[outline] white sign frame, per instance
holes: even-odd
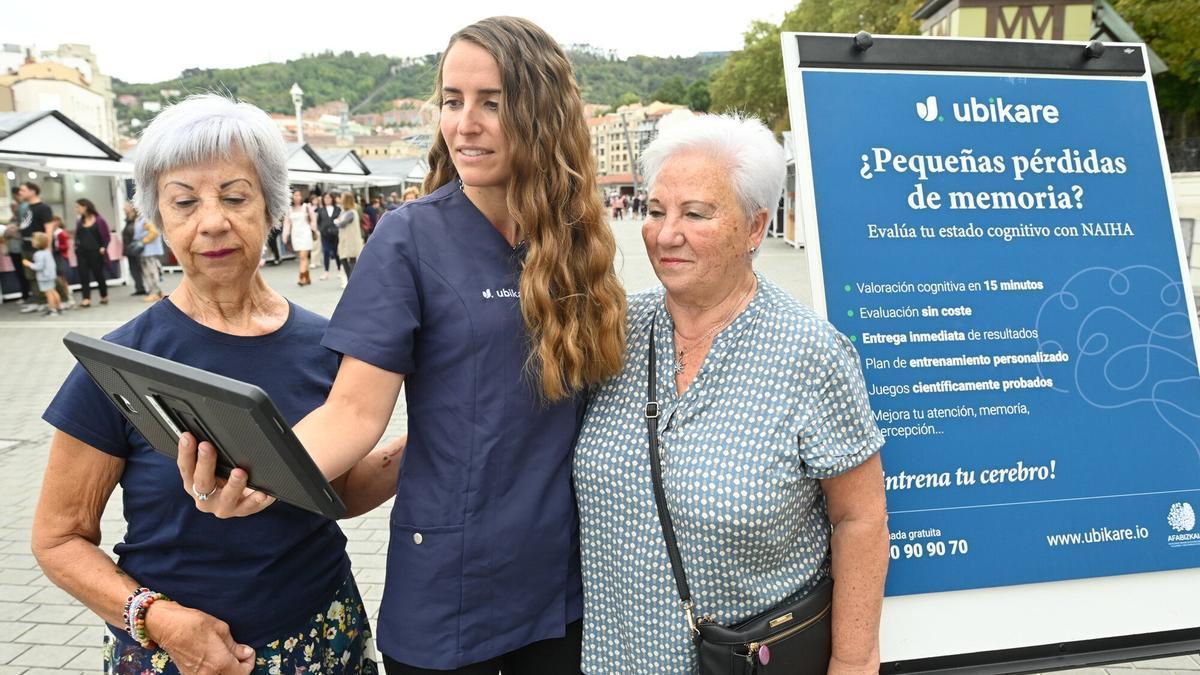
[[[893,597],[884,599],[880,653],[882,662],[891,663],[1187,629],[1200,628],[1200,568]],[[797,213],[805,234],[814,309],[821,317],[828,317],[802,76],[803,72],[848,72],[842,68],[801,68],[797,37],[828,34],[782,32],[781,41],[791,126],[796,149]],[[1143,81],[1148,87],[1171,217],[1174,224],[1181,278],[1188,284],[1190,279],[1174,195],[1169,183],[1170,173],[1145,45],[1107,42],[1106,48],[1135,47],[1142,50],[1146,70],[1141,78],[1105,76],[1020,73],[1020,77],[1041,77]],[[856,69],[852,72],[881,73],[924,73],[968,77],[993,77],[1001,72],[936,70]],[[1197,355],[1200,362],[1200,340],[1193,294],[1186,293]],[[1045,44],[1045,41],[988,39],[992,42]],[[886,36],[890,39],[930,40],[923,36]],[[1087,43],[1060,43],[1076,45],[1082,52]],[[843,36],[848,44],[854,36]]]

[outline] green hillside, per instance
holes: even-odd
[[[114,79],[116,95],[131,94],[143,99],[158,100],[162,90],[178,90],[182,95],[212,91],[226,92],[275,113],[289,113],[293,111],[289,90],[293,82],[298,82],[305,93],[305,107],[345,98],[354,113],[379,112],[387,109],[391,100],[397,98],[425,98],[431,93],[438,55],[433,55],[412,59],[401,59],[380,55],[327,52],[281,63],[269,63],[234,69],[188,69],[175,79],[157,83],[133,84]],[[611,105],[634,97],[649,102],[665,83],[672,92],[679,81],[685,86],[698,81],[707,82],[712,73],[725,61],[726,53],[664,58],[639,56],[619,60],[587,48],[569,51],[586,102]],[[133,117],[147,117],[144,113],[132,111],[118,105],[118,114],[124,122]]]

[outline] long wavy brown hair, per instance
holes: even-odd
[[[520,281],[520,305],[531,346],[529,366],[546,400],[557,401],[606,380],[621,370],[625,345],[625,294],[613,268],[616,246],[599,197],[582,99],[567,56],[546,32],[525,18],[492,17],[468,26],[452,36],[438,66],[434,98],[440,104],[444,57],[458,40],[470,41],[487,51],[498,64],[502,79],[500,122],[508,142],[512,164],[506,203],[528,248]],[[428,194],[458,177],[446,143],[439,130],[430,152],[424,190]]]

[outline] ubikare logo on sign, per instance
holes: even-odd
[[[923,121],[930,122],[937,120],[942,121],[938,114],[938,105],[936,97],[930,95],[925,101],[916,103],[916,108],[917,114]]]
[[[957,122],[970,123],[1018,124],[1057,124],[1059,120],[1059,112],[1056,106],[1048,104],[1006,103],[1002,97],[989,97],[986,101],[982,101],[973,96],[966,102],[951,103],[952,116]],[[916,102],[915,106],[918,117],[926,122],[945,121],[944,116],[940,115],[937,97],[930,95],[925,100]]]

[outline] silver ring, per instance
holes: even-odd
[[[201,502],[205,502],[216,492],[217,488],[216,486],[210,491],[207,494],[199,493],[196,489],[194,485],[193,486],[192,492],[195,498]]]

